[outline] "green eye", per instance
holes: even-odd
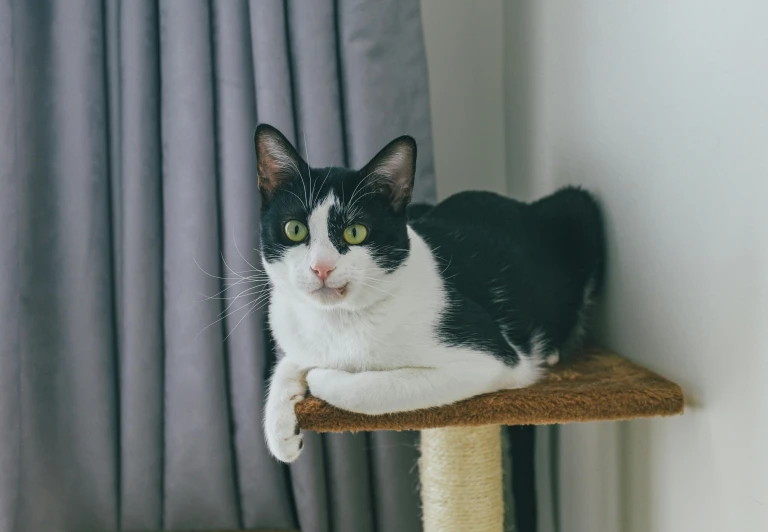
[[[308,234],[308,230],[305,224],[297,220],[291,220],[286,223],[284,228],[286,236],[293,242],[301,242],[306,238]]]
[[[366,239],[367,235],[367,228],[360,224],[354,224],[344,229],[344,238],[346,242],[352,245],[360,244]]]

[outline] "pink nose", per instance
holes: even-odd
[[[311,266],[311,268],[315,274],[320,280],[325,281],[331,273],[335,268],[333,265],[325,264],[317,264]]]

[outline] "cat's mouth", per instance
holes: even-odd
[[[318,289],[313,291],[312,294],[318,297],[322,300],[331,302],[332,301],[336,301],[343,298],[346,294],[348,283],[346,283],[342,286],[336,288],[324,285]]]

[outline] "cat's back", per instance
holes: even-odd
[[[472,191],[458,193],[431,207],[415,205],[410,225],[431,247],[438,260],[462,266],[462,274],[471,271],[483,276],[492,274],[501,269],[515,271],[517,275],[542,274],[544,270],[564,268],[577,271],[593,270],[602,259],[604,243],[602,221],[599,206],[591,194],[579,188],[567,187],[533,203],[525,203],[492,192]]]
[[[603,229],[599,206],[591,194],[578,188],[568,187],[530,204],[488,192],[463,192],[450,197],[433,207],[416,206],[410,223],[413,229],[427,242],[441,267],[441,273],[447,290],[477,304],[496,319],[507,324],[506,330],[519,344],[531,330],[544,329],[558,346],[571,331],[586,297],[601,285],[604,256]],[[454,307],[462,304],[454,295]]]
[[[529,205],[493,192],[481,191],[466,191],[452,195],[434,206],[414,205],[409,213],[411,220],[411,224],[418,233],[432,239],[441,237],[441,229],[452,227],[474,233],[478,231],[486,231],[502,225],[506,227],[520,227]],[[497,234],[485,236],[498,238],[504,235]]]
[[[486,262],[490,260],[493,265],[500,266],[512,260],[516,250],[525,245],[530,205],[491,192],[477,191],[468,191],[453,195],[432,207],[423,209],[410,223],[413,229],[429,244],[438,260],[445,263],[446,267],[450,268],[464,264],[470,267],[477,258]]]

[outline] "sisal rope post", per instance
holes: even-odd
[[[419,463],[424,532],[503,532],[504,516],[502,472],[502,450],[500,426],[491,425],[476,427],[449,427],[421,430],[421,457]]]

